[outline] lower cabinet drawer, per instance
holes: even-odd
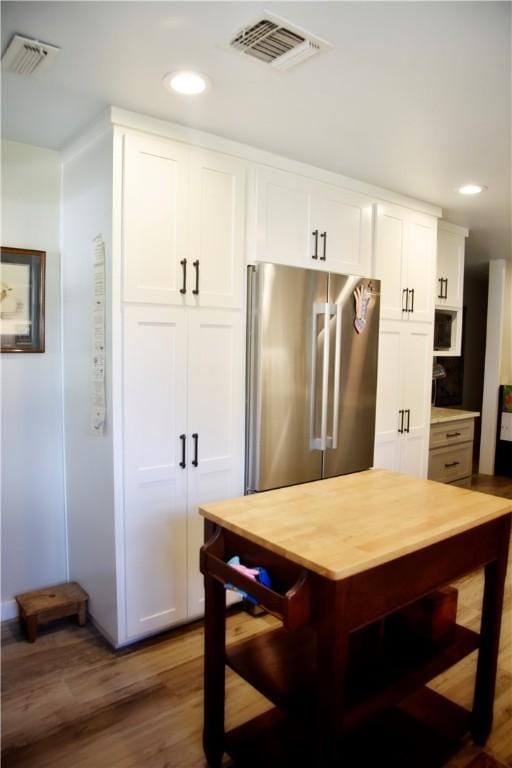
[[[434,449],[451,445],[451,444],[468,442],[473,440],[474,432],[474,419],[471,418],[459,421],[444,422],[431,425],[430,432],[430,449]]]
[[[429,463],[428,478],[439,482],[450,483],[471,476],[472,464],[472,453],[473,445],[471,441],[470,443],[461,444],[451,447],[434,449],[429,452]]]

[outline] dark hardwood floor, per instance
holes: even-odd
[[[163,634],[126,651],[114,652],[89,623],[84,628],[65,620],[41,630],[35,645],[26,643],[21,636],[16,621],[2,624],[2,768],[156,768],[198,768],[204,764],[201,742],[202,712],[202,669],[203,635],[201,622]],[[512,581],[509,571],[503,626],[493,731],[485,751],[507,766],[512,767]],[[228,671],[227,727],[232,727],[267,709],[269,703],[235,675]],[[432,687],[465,706],[471,705],[475,659],[474,654],[432,682]],[[481,574],[475,574],[459,582],[459,621],[478,630],[482,589]],[[254,618],[235,612],[228,620],[229,638],[239,639],[265,630],[276,621],[268,616]],[[512,499],[512,479],[475,476],[473,489]],[[446,765],[450,768],[466,768],[481,751],[468,740],[461,751]]]

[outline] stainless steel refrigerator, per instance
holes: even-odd
[[[248,268],[248,338],[246,492],[251,493],[363,470],[373,466],[380,292],[380,283],[376,280],[264,263]]]

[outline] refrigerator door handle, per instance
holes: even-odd
[[[342,304],[334,304],[336,323],[335,346],[334,376],[333,405],[333,412],[332,435],[329,441],[329,446],[332,450],[337,448],[339,411],[341,364],[341,343],[342,321]]]
[[[332,313],[332,305],[325,303],[315,303],[313,306],[312,329],[311,370],[310,395],[310,450],[324,450],[327,446],[327,417],[328,395],[329,351],[329,318]],[[319,315],[324,317],[324,332],[322,370],[320,427],[320,437],[315,436],[316,408],[316,387],[317,365],[317,349],[318,319]]]

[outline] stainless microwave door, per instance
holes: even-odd
[[[373,466],[375,426],[380,295],[380,284],[378,280],[370,280],[355,276],[344,276],[330,273],[329,277],[328,300],[338,310],[331,315],[329,367],[329,391],[327,412],[328,432],[328,446],[324,455],[324,478],[363,470]],[[368,300],[366,315],[362,303],[367,296]],[[358,307],[361,317],[356,317]]]
[[[318,419],[321,394],[317,391],[322,377],[321,362],[313,372],[313,359],[323,360],[323,322],[326,312],[315,315],[315,307],[325,305],[327,293],[327,273],[264,263],[256,266],[252,281],[250,344],[251,350],[249,412],[249,459],[247,485],[249,491],[262,491],[322,478],[322,450],[312,448],[312,432]]]

